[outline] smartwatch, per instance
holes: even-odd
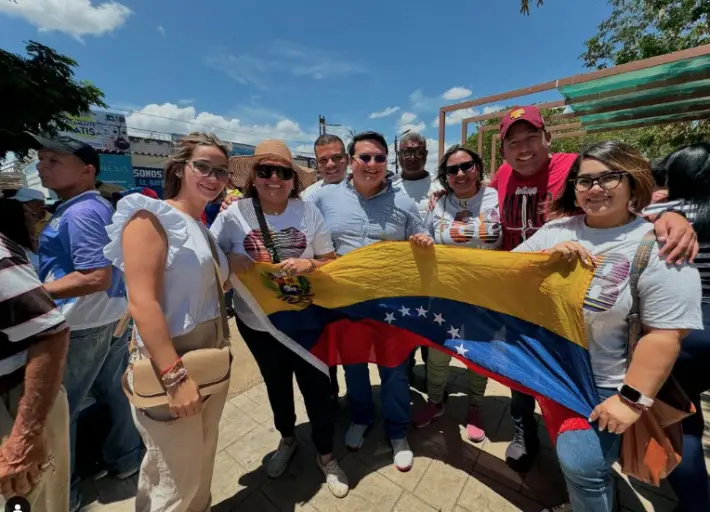
[[[654,400],[644,395],[636,389],[626,384],[622,384],[618,389],[619,396],[626,401],[645,410],[653,406]]]

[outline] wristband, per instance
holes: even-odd
[[[671,213],[675,213],[681,216],[687,220],[687,216],[686,216],[685,212],[682,211],[674,208],[670,208],[660,212],[656,218],[656,220],[660,219],[663,214],[671,212]]]
[[[165,375],[170,372],[181,362],[181,358],[178,358],[172,365],[165,369],[160,372],[161,379],[164,375]]]

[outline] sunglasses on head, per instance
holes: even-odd
[[[228,181],[230,177],[230,173],[227,168],[215,166],[206,161],[200,160],[195,160],[189,162],[197,174],[206,178],[214,176],[218,181]]]
[[[387,159],[387,155],[383,154],[369,155],[371,154],[358,154],[357,156],[360,161],[367,164],[374,160],[374,162],[379,164],[386,163]]]
[[[453,176],[458,174],[459,170],[464,171],[462,172],[467,173],[475,169],[475,163],[472,161],[466,161],[468,162],[463,162],[459,164],[455,164],[446,166],[445,169],[447,175]]]
[[[288,180],[292,179],[294,175],[294,171],[293,168],[276,165],[260,164],[255,167],[255,172],[257,177],[264,179],[270,179],[275,172],[277,177],[280,180]]]

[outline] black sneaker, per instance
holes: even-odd
[[[514,471],[521,473],[527,473],[532,467],[535,459],[539,452],[540,445],[536,425],[533,425],[524,431],[516,427],[514,438],[507,448],[505,456],[507,465]]]

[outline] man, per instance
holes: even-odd
[[[414,235],[427,233],[415,203],[387,179],[387,158],[388,148],[383,135],[373,132],[366,132],[355,135],[348,148],[352,176],[338,184],[322,188],[311,196],[310,200],[319,208],[332,235],[337,255],[341,256],[353,250],[379,241],[408,240]],[[395,467],[401,471],[408,471],[413,463],[413,455],[406,439],[407,429],[411,421],[409,388],[406,370],[408,361],[394,368],[380,367],[382,410],[385,421],[385,429],[393,448]],[[372,422],[374,413],[368,364],[344,365],[352,423],[346,432],[345,443],[349,449],[356,450],[363,446],[365,434]]]
[[[565,153],[549,154],[551,139],[539,110],[533,106],[515,107],[504,115],[500,123],[501,153],[505,161],[494,176],[489,186],[498,190],[503,238],[503,250],[511,250],[531,236],[545,223],[544,204],[557,195],[563,187],[571,166],[578,155]],[[540,448],[534,412],[535,400],[530,396],[512,391],[511,414],[515,428],[514,438],[506,450],[506,462],[516,472],[528,472]],[[667,261],[673,263],[677,258],[683,259],[687,253],[692,259],[697,252],[694,233],[688,222],[680,214],[668,213],[656,222],[655,227],[659,240],[666,243],[661,253],[668,256]]]
[[[57,302],[71,329],[64,383],[68,397],[71,422],[70,431],[71,467],[73,473],[76,437],[76,422],[82,403],[91,391],[96,400],[107,405],[111,411],[112,425],[104,449],[104,460],[118,479],[128,478],[138,471],[142,457],[142,443],[133,423],[128,401],[122,391],[120,379],[127,365],[127,336],[114,341],[113,333],[117,322],[126,311],[127,303],[122,275],[103,255],[103,249],[109,240],[106,230],[113,213],[112,207],[94,187],[100,170],[99,156],[92,147],[66,136],[50,139],[34,135],[40,146],[38,170],[43,186],[54,191],[62,201],[40,236],[40,276],[48,293]],[[78,478],[72,477],[71,511],[79,509]]]
[[[343,181],[347,174],[348,159],[344,143],[338,136],[330,134],[323,134],[316,139],[314,146],[314,152],[316,159],[318,171],[323,178],[301,192],[301,198],[306,201],[312,194],[326,185],[337,184]]]
[[[19,244],[0,233],[0,435],[3,441],[0,447],[0,504],[12,496],[24,496],[33,511],[67,511],[69,506],[68,489],[69,485],[68,410],[66,394],[61,385],[69,338],[69,329],[63,316],[42,286]]]
[[[410,132],[403,136],[400,142],[397,155],[401,168],[401,174],[393,179],[393,186],[401,188],[404,193],[416,202],[422,219],[427,220],[429,199],[432,192],[444,188],[436,181],[432,181],[432,175],[425,169],[428,153],[426,146],[426,140],[420,133]],[[410,384],[414,385],[415,381],[414,369],[415,363],[415,349],[409,359],[408,374]],[[421,352],[425,367],[424,388],[426,388],[426,367],[428,356],[428,347],[421,346]]]
[[[10,198],[25,204],[31,209],[34,214],[36,221],[34,235],[37,238],[48,221],[51,216],[46,209],[45,204],[46,199],[44,195],[41,191],[24,187],[19,189],[15,195]]]

